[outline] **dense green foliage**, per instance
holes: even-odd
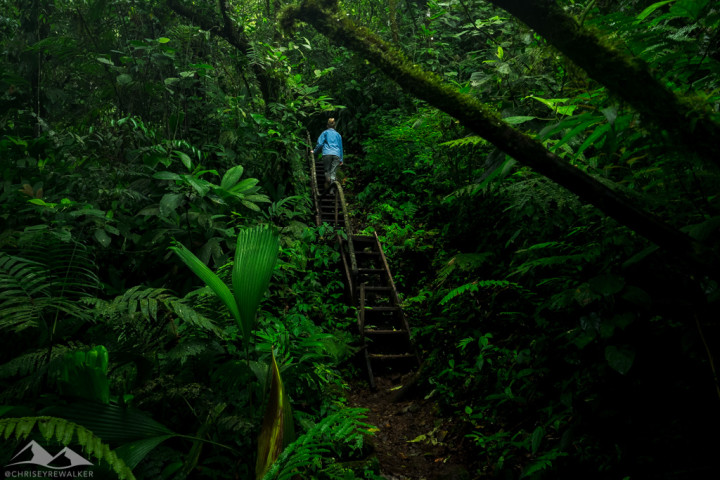
[[[420,385],[455,422],[476,462],[468,466],[472,478],[583,478],[597,471],[602,478],[709,478],[718,444],[706,435],[720,426],[719,389],[713,356],[718,357],[718,279],[657,247],[543,176],[523,166],[448,116],[404,92],[373,65],[302,23],[290,34],[278,30],[279,14],[291,2],[80,0],[0,0],[0,330],[5,340],[0,365],[1,464],[5,465],[29,437],[54,445],[80,445],[102,474],[141,478],[253,478],[265,405],[292,404],[296,438],[270,467],[258,468],[263,478],[378,478],[377,466],[368,461],[363,411],[345,406],[346,381],[358,373],[352,366],[354,312],[344,304],[333,229],[313,226],[305,169],[305,130],[316,136],[332,114],[345,140],[346,164],[341,173],[356,224],[380,234],[424,360]],[[475,0],[407,2],[338,2],[346,17],[394,44],[418,67],[433,73],[586,174],[615,189],[706,246],[717,258],[720,235],[720,173],[715,159],[688,151],[673,129],[659,127],[558,52],[546,40],[490,2]],[[720,11],[712,1],[558,1],[567,13],[617,51],[644,62],[662,84],[720,123]],[[279,254],[271,275],[242,277],[254,255],[241,256],[246,232],[278,231]]]

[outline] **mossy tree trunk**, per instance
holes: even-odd
[[[642,115],[644,120],[666,131],[681,148],[696,152],[716,165],[720,165],[720,158],[717,147],[717,140],[720,136],[720,125],[712,119],[712,112],[701,99],[693,100],[679,96],[667,88],[653,75],[645,62],[615,48],[600,36],[580,25],[553,0],[489,0],[495,5],[502,8],[534,30],[577,65],[587,72],[589,76],[603,85],[631,105]]]

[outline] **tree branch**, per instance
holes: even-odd
[[[250,54],[251,45],[249,40],[242,30],[235,27],[232,22],[227,11],[228,7],[227,0],[219,0],[219,4],[221,13],[221,19],[205,16],[186,6],[178,0],[166,0],[168,7],[179,15],[187,19],[204,30],[208,31],[222,38],[235,48],[246,57]],[[272,87],[273,81],[262,66],[256,63],[251,63],[251,69],[257,80],[266,107],[277,99],[272,94]]]
[[[668,89],[652,75],[648,65],[640,59],[629,56],[607,44],[593,32],[582,27],[553,0],[489,0],[495,5],[505,10],[529,26],[596,80],[631,105],[643,116],[644,120],[668,132],[678,144],[699,154],[719,166],[720,158],[717,147],[717,140],[720,136],[720,125],[713,117],[713,113],[704,102],[681,97]]]

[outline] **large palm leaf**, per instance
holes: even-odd
[[[242,230],[238,237],[234,263],[232,271],[232,293],[226,284],[188,249],[183,245],[179,243],[171,248],[196,275],[201,278],[227,307],[241,328],[246,345],[248,345],[255,322],[255,318],[259,304],[268,287],[271,276],[277,259],[279,248],[279,240],[277,232],[271,227],[266,224]]]
[[[255,320],[258,307],[268,287],[278,255],[279,247],[279,240],[277,232],[267,225],[242,230],[238,236],[234,263],[232,271],[232,284],[240,315],[244,335],[248,336],[255,326]]]

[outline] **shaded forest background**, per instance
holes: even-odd
[[[0,326],[3,342],[0,370],[0,431],[6,432],[0,458],[4,466],[26,440],[29,418],[48,417],[57,444],[103,445],[114,450],[98,468],[124,478],[251,478],[256,475],[257,440],[272,384],[272,349],[293,410],[296,440],[262,478],[382,478],[369,455],[373,427],[344,402],[349,380],[363,376],[353,363],[355,311],[345,305],[333,228],[313,226],[306,168],[307,130],[315,139],[330,116],[337,118],[347,154],[340,178],[351,200],[354,223],[381,235],[423,361],[419,389],[456,423],[452,436],[477,459],[468,469],[468,478],[711,478],[718,446],[720,389],[714,360],[720,351],[718,260],[720,209],[717,137],[720,121],[720,8],[709,0],[516,2],[500,0],[305,2],[300,8],[281,1],[0,0]],[[488,119],[498,118],[581,177],[608,188],[622,203],[616,214],[513,153],[516,143],[491,138],[387,74],[388,67],[362,53],[362,46],[323,30],[326,17],[366,27],[390,59],[405,58],[419,76],[480,102]],[[279,230],[280,255],[251,337],[241,330],[220,302],[169,248],[180,242],[229,283],[238,233],[263,223]],[[538,6],[568,18],[552,35],[522,13]],[[624,217],[622,205],[662,222],[668,233],[653,237]],[[562,33],[582,32],[598,40],[597,49],[577,53],[563,43]],[[637,72],[646,72],[669,96],[641,100]],[[605,61],[611,54],[626,63],[627,71]],[[442,443],[439,432],[428,432],[428,439]]]

